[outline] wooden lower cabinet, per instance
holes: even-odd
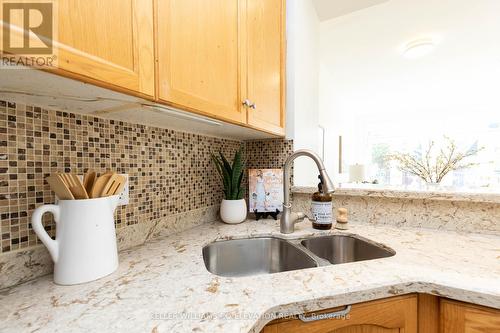
[[[500,333],[500,310],[493,309],[450,300],[442,299],[440,303],[440,333]]]
[[[439,331],[440,312],[439,309],[440,301],[440,297],[432,295],[426,294],[418,294],[418,333],[438,333]]]
[[[309,322],[303,322],[299,319],[285,320],[272,323],[264,328],[263,333],[373,333],[417,333],[417,295],[407,295],[352,305],[350,313],[343,319],[328,319]],[[343,308],[335,308],[317,313],[326,313],[339,310]]]
[[[267,325],[261,333],[418,333],[500,333],[500,310],[460,302],[425,294],[412,294],[356,304],[352,305],[349,315],[344,318],[327,319],[308,322],[304,322],[299,319],[282,319],[274,321]],[[317,315],[339,311],[345,307],[341,307],[313,313]]]

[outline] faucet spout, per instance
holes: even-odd
[[[328,193],[333,193],[335,189],[333,183],[325,169],[322,159],[313,151],[304,149],[305,150],[297,150],[288,157],[284,164],[283,181],[283,191],[284,195],[283,210],[280,221],[280,232],[286,234],[294,232],[294,225],[298,219],[291,215],[292,207],[290,200],[290,170],[294,160],[298,157],[303,156],[309,157],[315,162],[321,177],[323,185],[323,192]]]
[[[335,189],[332,181],[325,170],[323,169],[324,170],[319,170],[322,184],[323,184],[323,188],[322,192],[325,193],[331,193],[335,192]]]

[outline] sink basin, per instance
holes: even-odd
[[[247,276],[259,274],[267,274],[308,268],[317,267],[316,262],[308,255],[299,249],[294,245],[282,239],[270,237],[263,238],[253,238],[223,241],[214,242],[204,247],[202,252],[205,265],[208,271],[219,276],[232,277]]]
[[[249,238],[214,242],[204,247],[202,252],[205,266],[207,270],[216,275],[227,277],[237,277],[261,274],[269,274],[328,265],[345,263],[389,257],[395,255],[395,251],[389,248],[355,236],[345,235],[330,235],[301,240],[285,240],[273,237]]]
[[[319,257],[327,260],[333,264],[337,264],[368,260],[389,257],[395,255],[395,251],[389,248],[348,235],[332,235],[313,238],[301,241],[301,244],[310,251]]]

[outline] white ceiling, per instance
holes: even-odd
[[[388,133],[415,131],[442,133],[444,125],[448,135],[457,128],[461,137],[486,123],[500,122],[500,95],[497,90],[500,85],[500,21],[498,15],[500,8],[500,0],[471,1],[467,0],[392,0],[387,3],[322,23],[319,54],[323,79],[320,84],[325,99],[322,104],[326,110],[351,115],[360,129],[361,119],[377,122],[379,128]],[[414,39],[432,39],[436,46],[433,52],[422,58],[408,59],[402,56],[405,45]],[[339,123],[337,115],[335,122]]]
[[[363,9],[376,5],[389,1],[390,0],[313,0],[313,1],[319,20],[323,21],[335,18],[341,16]]]

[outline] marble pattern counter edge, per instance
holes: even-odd
[[[135,246],[141,245],[153,239],[164,236],[183,231],[205,223],[214,221],[218,219],[219,206],[215,205],[186,212],[179,213],[162,218],[122,227],[116,230],[118,249],[122,251]],[[51,273],[53,269],[53,264],[49,254],[45,246],[41,244],[31,247],[7,252],[0,255],[0,289],[8,288]]]
[[[42,332],[78,332],[87,331],[118,332],[126,330],[130,332],[257,332],[270,320],[265,315],[279,312],[298,313],[409,293],[424,292],[500,309],[500,296],[498,254],[500,247],[500,237],[491,235],[463,234],[426,229],[407,229],[384,226],[353,225],[348,232],[385,244],[396,250],[396,255],[389,258],[264,275],[235,278],[218,277],[205,270],[201,253],[202,247],[215,240],[262,236],[280,236],[278,222],[271,220],[248,221],[239,225],[225,225],[219,222],[208,223],[179,233],[155,239],[143,245],[122,251],[120,255],[120,269],[109,277],[83,285],[64,287],[54,285],[49,275],[0,292],[0,316],[4,329],[35,330]],[[307,222],[296,224],[296,232],[287,238],[301,238],[340,232],[334,230],[326,232],[313,230]],[[157,319],[154,314],[163,315],[203,314],[199,319]],[[231,320],[210,316],[220,314],[238,318]],[[244,314],[256,314],[258,317],[240,318]]]
[[[337,187],[333,195],[338,196],[368,197],[381,198],[408,199],[447,201],[480,202],[481,203],[496,203],[500,204],[500,193],[461,192],[457,192],[433,190],[426,191],[422,190],[415,190],[371,187],[363,188]],[[311,194],[317,191],[318,188],[312,187],[292,186],[292,193],[307,194]]]

